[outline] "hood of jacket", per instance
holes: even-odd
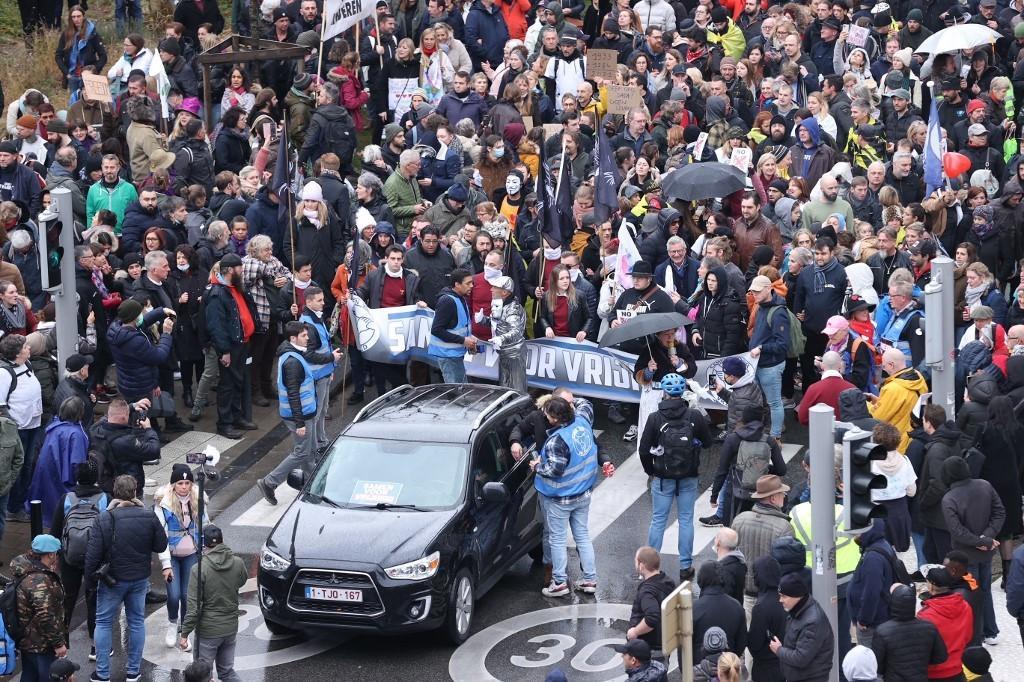
[[[904,621],[909,621],[914,619],[916,615],[917,598],[914,589],[906,585],[898,585],[891,593],[889,606],[891,615],[895,620]]]
[[[806,566],[806,547],[795,538],[791,536],[782,536],[771,543],[770,556],[776,560],[780,567],[781,576],[802,569]]]
[[[222,544],[205,551],[204,556],[206,560],[204,567],[208,566],[218,571],[225,571],[230,569],[233,565],[234,554],[228,546]]]
[[[796,227],[792,221],[792,210],[797,201],[789,197],[782,197],[774,204],[773,211],[777,219],[782,225],[782,227],[787,228],[791,231]]]
[[[265,205],[272,208],[276,211],[278,208],[278,204],[276,204],[270,199],[269,194],[270,191],[268,186],[263,186],[257,190],[255,199]]]
[[[962,435],[961,431],[951,419],[944,424],[937,428],[930,438],[933,441],[941,442],[951,447],[958,443]]]
[[[756,421],[737,424],[735,428],[735,432],[742,441],[756,441],[760,439],[764,432],[764,426],[762,421]]]
[[[957,372],[963,376],[969,376],[978,370],[988,367],[992,362],[992,354],[990,349],[983,343],[979,341],[972,341],[963,347],[957,357]]]
[[[712,96],[707,99],[706,104],[706,121],[709,126],[720,121],[725,119],[725,115],[727,103],[725,98],[717,96]]]
[[[971,478],[971,473],[967,462],[961,457],[949,457],[943,463],[941,475],[942,480],[947,486],[951,486],[955,483],[962,481],[969,481]]]
[[[858,389],[848,389],[843,391],[839,395],[839,420],[847,422],[854,422],[858,420],[872,418],[867,406],[867,402],[863,393]]]
[[[545,3],[545,8],[554,14],[556,19],[556,27],[561,27],[564,22],[564,14],[561,2],[560,0],[553,0],[550,2]]]
[[[871,648],[859,645],[853,647],[842,660],[842,669],[846,679],[850,682],[878,682],[877,658]]]
[[[668,419],[678,419],[682,418],[688,408],[688,403],[680,398],[669,398],[661,401],[658,406],[658,411]]]
[[[927,383],[923,376],[915,368],[905,368],[904,370],[886,379],[886,382],[892,382],[899,383],[904,390],[913,391],[919,393],[924,393],[928,392],[928,388]]]
[[[885,540],[885,527],[884,522],[880,519],[875,519],[869,527],[857,538],[857,542],[862,549],[867,547],[879,540]]]
[[[40,559],[28,552],[17,556],[10,561],[10,569],[15,579],[19,578],[29,573],[43,571],[55,576],[54,572],[45,566]]]
[[[972,402],[986,405],[995,397],[1000,395],[997,382],[994,377],[987,373],[972,376],[968,383],[968,394]]]
[[[680,219],[681,213],[676,209],[671,206],[661,209],[657,215],[658,219],[658,225],[664,239],[668,240],[668,226],[672,221]]]
[[[776,590],[780,581],[782,572],[779,562],[772,556],[768,555],[764,555],[755,560],[752,568],[753,572],[753,578],[759,592],[767,592]]]
[[[715,294],[715,298],[724,298],[728,296],[730,292],[728,274],[724,267],[715,267],[710,272],[716,276],[717,284],[717,293]],[[707,286],[706,278],[702,286],[706,294],[710,295]]]
[[[801,146],[806,146],[803,142],[799,142],[799,128],[804,128],[809,133],[814,147],[819,146],[821,142],[820,133],[820,129],[818,121],[813,116],[803,120],[797,127],[797,132],[796,136],[798,141]]]
[[[316,115],[319,115],[331,122],[336,122],[351,118],[347,110],[340,106],[332,103],[333,104],[322,105],[316,108]]]

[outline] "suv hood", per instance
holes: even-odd
[[[374,563],[387,567],[419,559],[458,510],[433,511],[356,509],[339,509],[325,503],[317,504],[310,500],[317,498],[302,494],[291,506],[270,535],[268,542],[276,552],[296,562],[323,561],[330,565],[347,562]],[[294,542],[294,556],[291,555]]]

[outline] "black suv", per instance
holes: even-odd
[[[311,476],[294,470],[287,481],[301,492],[272,531],[261,551],[258,577],[260,605],[270,632],[322,627],[388,633],[444,628],[449,639],[460,644],[470,634],[475,600],[496,583],[511,564],[540,546],[542,525],[528,456],[515,461],[510,454],[509,432],[534,408],[528,397],[493,385],[403,386],[368,404],[335,440]]]

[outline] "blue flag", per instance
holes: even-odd
[[[603,129],[598,131],[598,144],[596,150],[595,166],[597,170],[595,177],[595,196],[594,213],[599,220],[604,221],[619,208],[618,199],[618,189],[622,181],[618,168],[615,163],[614,154],[611,146],[609,137]]]
[[[943,152],[942,131],[937,110],[936,98],[932,98],[927,134],[924,149],[924,178],[927,188],[928,196],[943,184]]]

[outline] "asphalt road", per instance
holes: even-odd
[[[281,502],[275,509],[263,501],[253,482],[270,470],[289,448],[290,443],[273,407],[255,409],[259,430],[234,443],[214,437],[210,415],[193,431],[165,448],[160,468],[146,473],[163,484],[172,463],[207,442],[227,447],[220,468],[223,478],[210,484],[213,521],[224,529],[226,541],[247,562],[252,579],[243,590],[236,668],[244,680],[288,681],[357,680],[541,680],[552,668],[561,667],[572,680],[623,680],[620,659],[608,645],[622,639],[637,583],[631,572],[634,549],[646,542],[651,507],[646,490],[647,480],[633,455],[635,444],[622,442],[623,427],[608,423],[603,406],[598,408],[599,445],[619,467],[615,476],[599,483],[591,508],[591,531],[595,538],[599,578],[598,594],[552,599],[541,596],[543,569],[526,558],[515,565],[497,585],[477,602],[472,637],[458,650],[433,633],[396,637],[349,637],[337,633],[273,636],[264,626],[256,599],[255,578],[259,551],[271,528],[295,494],[284,485],[277,491]],[[191,656],[163,646],[166,612],[163,607],[149,607],[143,669],[146,680],[179,680]],[[791,462],[787,483],[800,483],[805,473],[798,462],[807,435],[790,413],[784,453]],[[70,655],[89,674],[94,669],[86,659],[89,643],[81,604],[73,624]],[[717,457],[717,446],[703,452],[697,516],[708,514],[707,497]],[[666,532],[663,553],[666,573],[678,575],[675,525]],[[710,544],[715,530],[696,527],[696,563],[711,556]],[[356,411],[335,401],[328,426],[337,434]],[[27,525],[14,524],[4,542],[6,560],[20,539],[27,538]],[[111,679],[123,680],[124,645],[116,644]],[[575,551],[570,550],[570,577],[579,577]],[[156,565],[154,561],[154,589],[162,590]]]

